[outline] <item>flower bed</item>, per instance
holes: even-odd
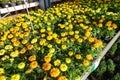
[[[81,1],[83,2],[68,2],[60,4],[57,5],[52,8],[49,8],[47,11],[43,12],[42,10],[34,11],[36,12],[32,11],[30,13],[30,17],[26,14],[23,14],[14,18],[10,17],[7,18],[9,19],[2,19],[0,22],[0,79],[5,80],[75,80],[80,79],[81,76],[87,71],[89,71],[89,66],[92,62],[100,53],[106,44],[107,44],[108,38],[111,39],[116,33],[118,28],[120,17],[119,19],[120,14],[119,12],[118,3],[108,2],[110,3],[99,2],[95,1],[86,3],[87,2]],[[33,30],[31,27],[31,23],[30,25],[29,18],[33,22],[34,28]],[[113,11],[116,7],[116,12]],[[97,5],[93,7],[92,5]],[[114,6],[112,5],[115,4]]]

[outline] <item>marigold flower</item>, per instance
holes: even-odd
[[[33,44],[37,42],[37,38],[35,38],[31,40],[32,45]]]
[[[89,37],[90,36],[90,32],[88,30],[85,34],[86,37]]]
[[[1,49],[0,52],[0,56],[5,54],[6,51],[3,49]]]
[[[69,80],[65,77],[67,76],[60,76],[59,75],[58,80]]]
[[[112,25],[112,21],[108,21],[108,23],[107,21],[105,25],[108,27],[110,27]]]
[[[34,47],[32,44],[28,44],[27,47],[28,50],[32,50]]]
[[[83,39],[79,38],[76,40],[80,43],[84,42],[83,41]]]
[[[61,63],[62,62],[58,59],[54,61],[54,65],[57,66],[59,66]]]
[[[20,75],[19,74],[15,74],[11,76],[11,80],[20,80]]]
[[[81,59],[81,57],[82,59],[81,54],[76,54],[75,57],[77,59]]]
[[[31,62],[36,60],[36,55],[33,55],[29,57],[28,60],[31,61]]]
[[[46,71],[46,70],[50,70],[51,68],[51,64],[49,63],[43,63],[42,68],[42,69]]]
[[[42,33],[44,33],[46,31],[43,27],[40,31]]]
[[[67,47],[66,45],[62,45],[61,47],[64,51]]]
[[[23,47],[19,52],[20,54],[24,54],[26,51],[25,47],[24,49]]]
[[[36,61],[32,61],[30,64],[30,68],[33,68],[31,69],[36,68],[38,67],[38,62]]]
[[[68,68],[66,64],[61,64],[60,66],[60,70],[64,72],[67,71]]]
[[[14,35],[10,34],[8,36],[9,39],[13,38],[13,36]]]
[[[1,76],[4,72],[4,68],[0,68],[0,74]]]
[[[0,75],[0,80],[6,80],[6,77],[4,75]]]
[[[39,43],[41,46],[45,45],[46,39],[43,39],[39,41]]]
[[[74,52],[73,51],[69,51],[68,54],[70,57],[73,56]]]
[[[47,35],[47,40],[52,40],[53,38],[50,34],[48,37]]]
[[[69,64],[70,62],[71,64],[71,59],[70,58],[66,58],[65,61],[65,62]]]
[[[11,45],[6,45],[5,48],[6,50],[10,50],[14,47]]]
[[[13,57],[18,57],[19,55],[19,54],[18,50],[13,51],[15,52],[11,52],[10,56]]]
[[[20,45],[20,42],[19,41],[15,41],[14,43],[13,41],[13,46],[17,46],[16,47]]]
[[[93,60],[93,58],[91,54],[87,54],[86,57],[88,60]]]
[[[29,68],[31,69],[28,69],[24,72],[27,74],[31,73],[33,69]]]
[[[117,28],[117,24],[113,23],[112,26],[115,30]]]
[[[53,68],[50,70],[50,74],[52,78],[53,76],[55,78],[59,76],[60,72],[61,71],[57,68]]]
[[[84,60],[83,63],[84,66],[86,67],[90,65],[89,61],[88,60]]]
[[[45,56],[44,59],[45,62],[48,63],[51,61],[51,57],[49,56]]]
[[[22,42],[22,44],[26,44],[28,41],[29,40],[23,39]]]
[[[74,35],[74,31],[70,31],[69,34],[70,35]]]
[[[25,67],[25,63],[24,62],[20,62],[18,65],[19,70],[20,69],[23,69]]]
[[[87,39],[88,41],[92,43],[92,42],[96,41],[94,40],[96,39],[91,37]]]

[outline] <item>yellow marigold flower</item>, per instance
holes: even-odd
[[[59,43],[60,45],[61,41],[60,39],[56,39],[55,41],[58,45]]]
[[[6,45],[5,48],[6,50],[10,50],[14,47],[11,45]]]
[[[75,57],[77,59],[81,59],[81,57],[82,59],[81,54],[76,54]]]
[[[47,35],[47,40],[52,40],[53,38],[50,34],[48,37]]]
[[[79,38],[76,40],[80,43],[84,42],[83,41],[83,39]]]
[[[8,36],[9,39],[13,38],[13,36],[14,35],[10,34]]]
[[[19,52],[20,54],[24,54],[26,51],[25,47],[24,49],[23,47]]]
[[[48,48],[52,48],[52,44],[48,44],[47,46]]]
[[[52,78],[53,76],[55,78],[59,76],[60,72],[61,71],[57,68],[53,68],[50,70],[50,74]]]
[[[32,44],[28,44],[27,47],[28,50],[32,50],[34,47]]]
[[[4,68],[0,68],[0,75],[4,73]]]
[[[105,25],[108,27],[110,27],[112,25],[112,21],[108,21],[108,23],[107,21]]]
[[[30,33],[28,32],[24,32],[23,36],[24,35],[25,36],[29,36]]]
[[[75,34],[79,34],[79,31],[77,30],[76,29]]]
[[[30,64],[30,68],[37,68],[38,66],[38,62],[36,61],[32,61]]]
[[[53,33],[52,36],[55,40],[56,39],[58,35],[55,33]]]
[[[43,28],[39,31],[42,33],[43,33],[47,30]]]
[[[19,54],[18,50],[13,51],[15,52],[11,52],[10,56],[13,57],[18,57],[19,55]]]
[[[51,64],[49,63],[43,63],[42,68],[42,69],[46,71],[46,70],[50,70],[51,68]]]
[[[15,74],[11,76],[11,80],[20,80],[20,75],[19,74]]]
[[[31,62],[36,60],[36,55],[33,55],[29,57],[28,60],[31,61]]]
[[[74,55],[74,52],[73,51],[69,51],[68,54],[70,57]]]
[[[21,38],[25,37],[23,36],[25,35],[20,33],[18,36]]]
[[[87,39],[88,41],[92,43],[92,42],[96,41],[94,40],[96,39],[91,37]]]
[[[41,34],[41,37],[45,37],[45,34]]]
[[[88,60],[84,60],[83,63],[84,66],[86,67],[90,65],[89,61]]]
[[[5,36],[1,36],[1,40],[4,41],[8,38]]]
[[[22,42],[22,44],[26,44],[28,41],[29,40],[23,39]]]
[[[45,62],[48,63],[51,61],[51,57],[49,56],[45,56],[44,59]]]
[[[61,47],[64,51],[67,47],[66,45],[61,45]]]
[[[72,29],[73,27],[72,23],[71,25],[70,23],[69,28]]]
[[[58,59],[54,61],[54,65],[57,66],[59,66],[61,63],[62,62]]]
[[[16,47],[20,45],[20,42],[19,41],[15,41],[14,43],[13,41],[13,46],[17,46]]]
[[[11,58],[9,59],[12,64],[14,60],[14,59],[15,58]]]
[[[60,66],[60,70],[64,72],[67,71],[68,68],[66,64],[61,64]]]
[[[45,45],[46,41],[46,39],[43,39],[39,41],[39,43],[41,46]]]
[[[6,80],[6,77],[4,75],[0,75],[0,80]]]
[[[28,69],[24,72],[27,74],[31,73],[33,69],[29,68],[31,69]]]
[[[87,37],[89,37],[91,33],[88,31],[85,33],[86,38]]]
[[[65,61],[65,62],[69,64],[70,62],[71,64],[71,59],[70,58],[66,58]]]
[[[47,27],[47,31],[51,31],[51,27]]]
[[[3,49],[1,49],[0,52],[0,56],[4,55],[5,54],[5,50]]]
[[[79,38],[79,35],[74,35],[74,38],[77,39]]]
[[[117,24],[113,23],[112,26],[115,30],[117,28]]]
[[[35,38],[31,40],[32,45],[33,44],[37,42],[37,38]]]
[[[62,38],[63,37],[67,35],[65,33],[61,33]]]
[[[18,65],[19,70],[20,69],[23,69],[25,67],[25,63],[24,62],[20,62]]]
[[[69,34],[70,35],[74,35],[74,31],[70,31]]]
[[[69,80],[65,77],[67,76],[60,76],[59,75],[58,80]]]
[[[10,58],[8,57],[10,56],[6,55],[0,59],[3,61],[8,60]]]
[[[86,56],[87,60],[93,60],[93,58],[91,54],[87,54]]]
[[[104,24],[100,23],[99,22],[98,27],[102,27],[103,25]]]
[[[113,27],[108,27],[107,29],[109,30],[113,30]]]

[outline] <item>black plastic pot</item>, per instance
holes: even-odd
[[[1,2],[0,4],[2,8],[5,8],[10,7],[10,3],[5,3]]]

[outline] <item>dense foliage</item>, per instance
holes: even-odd
[[[108,2],[109,3],[93,1],[91,2],[87,2],[83,0],[84,1],[78,2],[67,2],[60,4],[56,5],[44,12],[41,10],[35,11],[31,11],[29,16],[26,14],[22,14],[14,18],[10,17],[0,20],[0,79],[3,80],[79,80],[81,76],[83,76],[86,71],[89,71],[89,67],[94,59],[94,58],[98,57],[100,53],[107,43],[116,33],[119,28],[120,22],[120,10],[119,5],[118,3]],[[111,65],[114,65],[113,64],[110,60],[107,62],[111,64],[108,68],[112,70],[114,70],[114,69]],[[31,19],[32,23],[29,23]],[[104,70],[105,71],[106,67]]]

